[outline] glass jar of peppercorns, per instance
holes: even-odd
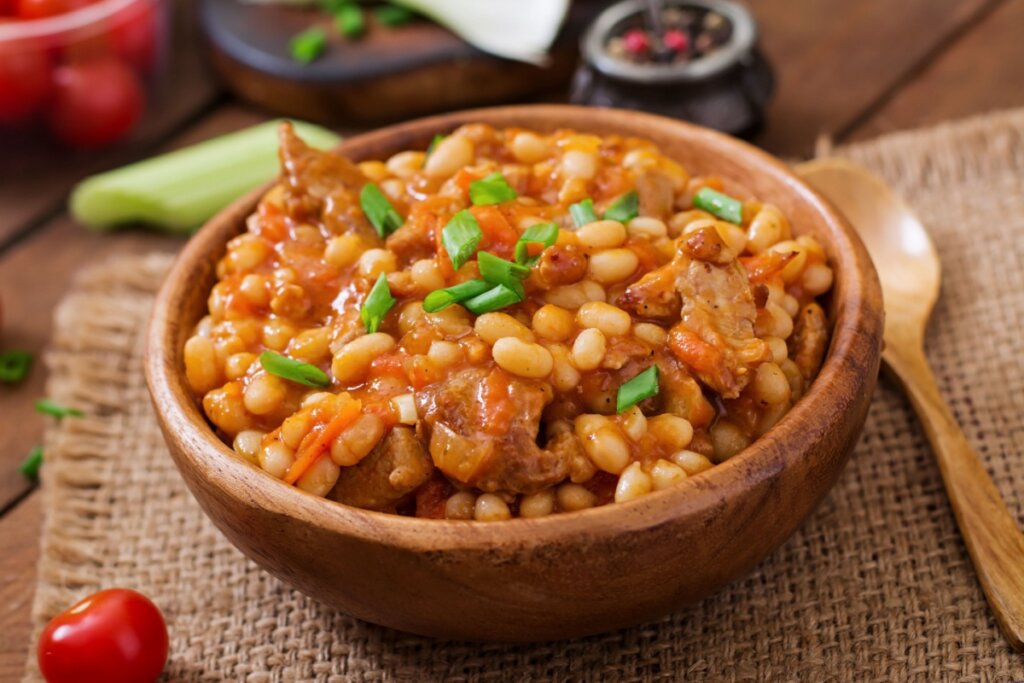
[[[663,0],[657,4],[640,0],[626,0],[608,7],[595,19],[581,40],[582,62],[574,79],[571,98],[574,103],[642,110],[683,119],[739,136],[750,137],[760,127],[774,83],[771,68],[756,46],[757,32],[755,21],[747,9],[729,0]]]

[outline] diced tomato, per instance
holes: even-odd
[[[370,377],[393,376],[405,380],[406,377],[403,365],[405,354],[395,353],[377,357],[371,362]]]
[[[498,436],[507,433],[511,425],[512,419],[516,412],[516,406],[509,393],[510,377],[502,369],[494,368],[487,376],[480,386],[478,396],[482,419],[482,425],[487,433]]]
[[[520,234],[508,221],[497,206],[474,206],[470,210],[480,225],[483,236],[481,248],[504,258],[511,258],[514,254],[514,247],[519,238]]]

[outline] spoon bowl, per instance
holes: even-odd
[[[832,201],[855,227],[874,261],[882,286],[885,305],[888,313],[887,326],[909,324],[915,328],[924,328],[940,292],[941,266],[937,252],[926,230],[912,210],[901,197],[891,190],[886,183],[866,169],[848,160],[835,158],[811,161],[801,165],[798,170],[801,176]]]
[[[852,162],[841,159],[821,159],[800,165],[796,172],[842,211],[861,237],[874,261],[882,286],[885,312],[883,361],[903,387],[922,422],[934,452],[959,527],[985,595],[1008,642],[1016,649],[1024,652],[1024,538],[978,455],[971,447],[941,395],[924,353],[925,328],[940,291],[941,269],[938,254],[925,229],[908,205],[875,175]]]

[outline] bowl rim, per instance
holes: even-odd
[[[200,471],[207,484],[249,506],[367,542],[400,546],[421,551],[484,550],[498,545],[525,549],[583,538],[597,539],[668,524],[680,518],[712,513],[730,498],[776,477],[800,458],[786,443],[814,443],[840,421],[857,397],[830,391],[830,386],[866,386],[865,369],[850,359],[876,358],[880,351],[882,314],[872,310],[871,300],[881,301],[880,285],[867,251],[841,214],[778,159],[745,142],[696,125],[660,116],[621,109],[544,104],[479,108],[431,116],[367,132],[345,140],[336,149],[344,153],[356,147],[393,147],[429,137],[475,120],[501,127],[541,125],[547,116],[577,121],[573,127],[583,132],[599,119],[605,128],[621,124],[625,131],[633,129],[637,121],[677,127],[681,137],[730,148],[746,157],[745,165],[774,177],[819,215],[828,229],[832,243],[831,259],[839,280],[846,282],[844,300],[835,302],[836,317],[823,366],[806,394],[767,432],[740,453],[670,489],[653,492],[631,501],[532,519],[517,518],[496,522],[423,519],[347,506],[287,485],[242,459],[215,434],[186,386],[179,347],[167,343],[178,326],[169,311],[183,296],[195,271],[214,267],[210,254],[224,249],[226,224],[242,222],[275,179],[243,196],[208,222],[182,249],[157,294],[146,338],[145,371],[153,402],[167,438],[178,442],[170,449],[179,466]]]
[[[102,1],[69,12],[39,19],[21,20],[0,24],[0,43],[41,38],[61,34],[92,25],[130,6],[150,3],[152,0],[100,0]]]

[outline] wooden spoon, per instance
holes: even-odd
[[[907,394],[922,423],[937,460],[958,525],[985,594],[1005,637],[1016,650],[1024,651],[1024,537],[977,454],[973,450],[941,396],[925,356],[923,344],[926,324],[940,290],[940,262],[929,236],[910,208],[880,179],[858,165],[842,159],[822,159],[798,165],[797,173],[842,211],[865,242],[881,279],[886,315],[883,360]]]

